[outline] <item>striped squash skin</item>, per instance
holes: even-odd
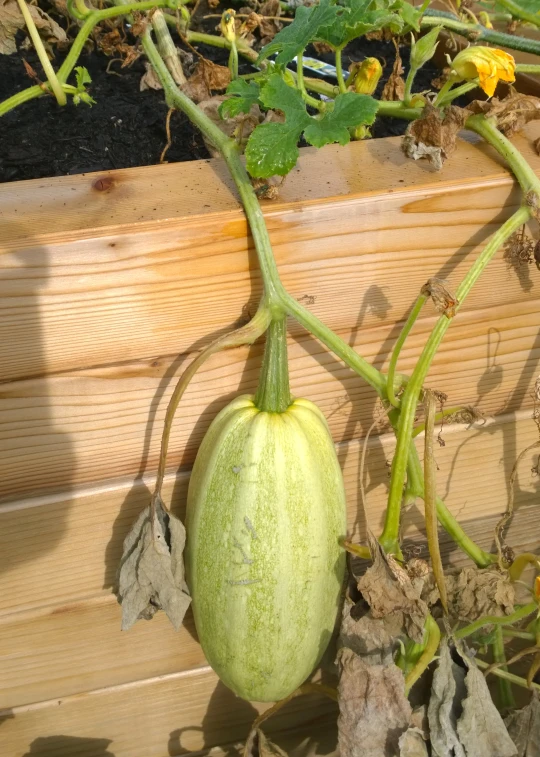
[[[345,566],[345,554],[338,541],[346,532],[346,512],[343,479],[326,420],[318,408],[306,399],[295,400],[285,413],[260,412],[250,396],[239,397],[220,412],[211,425],[201,445],[192,472],[188,494],[186,567],[197,631],[206,658],[225,684],[241,697],[253,701],[278,701],[303,683],[320,660],[334,629]]]

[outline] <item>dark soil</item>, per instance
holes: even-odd
[[[87,68],[93,81],[88,90],[97,103],[91,107],[84,104],[75,106],[70,98],[66,107],[59,107],[52,96],[46,96],[26,103],[0,118],[0,182],[46,177],[156,164],[167,141],[165,122],[168,110],[161,91],[138,89],[145,70],[143,56],[125,69],[98,50],[81,56],[78,63]],[[165,157],[169,163],[209,157],[201,136],[182,113],[175,112],[171,119],[172,144]],[[41,68],[34,51],[22,51],[11,56],[0,55],[0,101],[34,84],[27,75],[23,63],[23,57],[41,76]],[[394,57],[393,43],[361,39],[352,43],[344,54],[344,65],[372,56],[386,62],[385,77],[391,73]],[[404,133],[405,122],[389,118],[377,120],[372,132],[375,138]],[[427,90],[438,71],[433,68],[423,70],[417,79],[415,91]],[[226,65],[227,53],[216,48],[199,45],[200,52],[215,62]],[[200,27],[213,33],[216,21],[206,19]],[[308,50],[307,54],[333,63],[333,56],[317,54],[314,50]],[[402,47],[401,52],[406,69],[408,59],[408,47]],[[64,58],[58,53],[52,65],[57,69]],[[240,70],[247,72],[253,70],[246,62]],[[376,94],[380,95],[384,82],[383,76]],[[203,6],[201,15],[208,12]]]

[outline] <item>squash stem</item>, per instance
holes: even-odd
[[[254,401],[255,406],[260,410],[265,412],[284,413],[291,404],[287,352],[286,317],[280,316],[272,321],[267,332],[263,363],[258,386]]]

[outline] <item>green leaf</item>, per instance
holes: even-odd
[[[90,84],[92,80],[88,71],[85,67],[79,66],[75,67],[76,81],[76,86],[79,91],[85,91],[85,84]]]
[[[393,32],[398,33],[402,30],[404,24],[400,14],[389,9],[387,0],[346,0],[342,0],[340,13],[333,19],[332,23],[320,27],[317,34],[317,39],[326,42],[335,48],[342,48],[349,42],[370,32],[377,31],[388,26]]]
[[[275,36],[271,42],[262,48],[257,61],[257,65],[271,55],[278,53],[275,63],[279,65],[286,65],[304,50],[308,43],[317,38],[317,32],[320,27],[331,24],[340,9],[335,5],[331,4],[331,0],[320,0],[320,4],[308,8],[302,5],[297,8],[294,21],[285,27]]]
[[[298,142],[302,133],[312,120],[308,114],[300,93],[286,84],[278,74],[272,74],[260,93],[260,100],[266,108],[281,110],[285,117],[285,123],[270,123],[259,125],[250,136],[245,151],[248,172],[254,177],[268,177],[274,175],[286,175],[292,168],[298,159]]]
[[[298,141],[301,133],[291,125],[275,123],[260,124],[252,133],[248,141],[245,152],[247,164],[247,169],[251,176],[259,178],[265,178],[275,175],[284,176],[293,168],[299,157]]]
[[[232,118],[242,113],[249,113],[252,106],[258,102],[260,90],[259,85],[255,82],[247,82],[242,79],[236,79],[230,83],[225,93],[233,96],[225,101],[219,106],[218,110],[222,119]]]
[[[347,144],[350,140],[349,128],[373,123],[378,109],[378,102],[370,96],[349,92],[336,96],[333,110],[328,112],[320,119],[312,118],[304,133],[305,139],[311,144],[317,147],[336,142],[342,145]]]
[[[391,6],[391,10],[397,11],[400,15],[405,25],[417,31],[420,31],[420,20],[423,14],[419,12],[419,9],[415,7],[405,0],[398,0]]]

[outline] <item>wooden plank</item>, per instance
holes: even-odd
[[[120,477],[134,477],[141,472],[153,473],[157,466],[164,413],[175,382],[174,377],[193,357],[185,356],[179,359],[161,358],[53,375],[38,379],[0,384],[0,503]],[[460,314],[446,336],[428,378],[428,384],[447,393],[450,405],[475,404],[486,414],[516,411],[532,404],[532,387],[539,372],[540,340],[538,329],[539,300],[534,300]],[[339,363],[320,343],[306,336],[291,340],[289,355],[292,392],[297,396],[305,396],[317,402],[327,417],[336,443],[364,434],[372,421],[375,394],[361,379]],[[235,394],[255,391],[263,347],[257,346],[251,349],[231,350],[213,357],[192,383],[181,403],[173,431],[168,462],[170,471],[192,465],[200,442],[213,417]],[[366,358],[380,366],[386,363],[393,341],[386,325],[353,335],[343,333]],[[398,369],[410,374],[436,318],[428,311],[405,345]]]
[[[0,185],[0,220],[3,240],[27,240],[29,228],[37,229],[40,234],[83,231],[112,226],[129,225],[235,210],[239,205],[227,170],[222,160],[206,160],[187,163],[154,166],[35,180]],[[400,138],[351,143],[344,147],[332,145],[319,150],[303,148],[297,165],[281,188],[279,202],[263,203],[268,207],[310,202],[348,195],[401,189],[403,184],[410,186],[434,186],[453,181],[475,181],[479,178],[508,181],[508,173],[501,158],[488,145],[468,143],[478,139],[469,133],[463,133],[468,140],[460,143],[460,154],[447,163],[442,174],[436,172],[427,163],[407,160],[400,148]],[[515,144],[534,168],[540,168],[540,162],[530,140],[539,134],[532,124],[527,126],[523,135],[515,136]]]
[[[243,740],[247,737],[251,723],[264,706],[247,703],[234,696],[208,668],[168,675],[85,693],[0,712],[2,754],[17,757],[38,753],[42,757],[159,757],[197,752]],[[300,747],[299,757],[303,752],[301,746],[309,732],[321,733],[323,729],[335,734],[336,704],[317,695],[295,699],[269,721],[266,732],[291,748]],[[335,744],[331,739],[322,739],[324,754],[333,751]]]
[[[0,611],[2,615],[49,606],[48,612],[60,605],[76,603],[85,598],[109,594],[114,582],[123,539],[138,514],[149,502],[149,487],[153,483],[148,479],[147,484],[140,482],[112,482],[106,486],[64,496],[35,498],[0,509],[0,551],[3,569],[0,575]],[[444,433],[446,445],[437,452],[439,492],[460,522],[480,519],[503,511],[507,501],[507,485],[517,454],[537,439],[537,430],[527,411],[515,419],[514,415],[505,416],[480,428],[448,427]],[[338,452],[344,473],[348,504],[349,531],[365,538],[365,518],[376,533],[380,530],[386,499],[388,476],[387,462],[391,459],[394,442],[390,434],[371,440],[366,464],[367,488],[366,513],[359,500],[358,476],[361,445],[359,441],[338,445]],[[521,462],[516,497],[517,507],[537,503],[539,480],[530,472],[537,460],[532,450]],[[174,510],[183,518],[188,474],[168,476],[164,492],[165,502],[172,501]],[[407,513],[405,535],[414,534],[421,514],[414,508]]]
[[[213,336],[237,322],[247,302],[252,310],[260,292],[260,280],[248,242],[246,222],[239,210],[124,226],[118,222],[113,227],[43,233],[48,221],[25,225],[25,235],[9,242],[9,226],[0,236],[2,275],[0,279],[0,337],[4,346],[0,381],[196,350]],[[424,281],[434,274],[449,277],[452,285],[457,283],[481,245],[519,203],[519,195],[502,175],[467,180],[466,176],[415,188],[410,182],[399,191],[367,191],[338,198],[270,207],[265,215],[283,280],[293,295],[310,303],[314,313],[336,330],[365,330],[402,320]],[[501,261],[489,269],[482,287],[476,289],[464,307],[474,309],[520,301],[536,295],[523,293],[514,274]],[[387,170],[377,170],[387,177],[395,171],[391,158]],[[38,229],[29,239],[28,228]]]
[[[151,622],[139,622],[128,632],[120,632],[120,607],[112,595],[94,599],[45,607],[4,616],[0,621],[0,709],[66,696],[105,687],[188,670],[207,664],[196,638],[191,613],[186,616],[186,626],[176,633],[163,613],[158,614]],[[521,506],[507,534],[507,541],[517,553],[540,550],[537,525],[538,509],[536,505]],[[493,536],[499,514],[481,517],[465,523],[468,533],[484,548],[493,549]],[[407,517],[408,535],[403,546],[427,558],[425,539],[415,528],[421,518],[417,509]],[[468,563],[468,559],[443,531],[441,535],[441,550],[445,564],[460,566]]]

